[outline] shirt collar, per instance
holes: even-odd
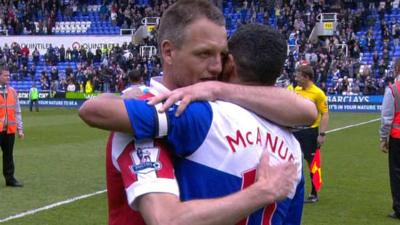
[[[151,91],[154,95],[157,95],[161,93],[165,93],[170,92],[170,90],[162,84],[162,76],[155,76],[157,77],[152,77],[150,81],[150,85]]]

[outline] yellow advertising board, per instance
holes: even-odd
[[[324,29],[328,30],[332,30],[333,28],[333,22],[324,22]]]

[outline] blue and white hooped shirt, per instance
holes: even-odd
[[[212,102],[192,102],[181,116],[175,117],[176,105],[164,113],[158,113],[156,107],[148,105],[145,101],[135,100],[125,100],[125,105],[134,131],[134,135],[137,140],[164,136],[171,149],[176,157],[174,164],[175,174],[179,184],[180,196],[182,200],[202,199],[220,197],[239,191],[255,182],[255,172],[262,153],[266,150],[270,153],[270,163],[275,164],[286,161],[293,161],[297,167],[297,182],[286,200],[273,204],[257,211],[238,224],[260,225],[265,224],[301,224],[301,216],[303,207],[304,181],[302,173],[302,153],[299,144],[291,132],[266,120],[239,106],[229,103],[220,101]]]

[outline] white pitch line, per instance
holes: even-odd
[[[106,192],[106,190],[103,190],[92,193],[83,195],[69,199],[68,199],[64,201],[54,203],[40,208],[29,210],[25,212],[18,214],[2,219],[0,219],[0,223],[23,217],[34,214],[38,212],[46,210],[74,202],[78,200],[87,198]]]
[[[83,195],[69,199],[65,200],[66,201],[57,202],[40,208],[34,209],[18,214],[2,219],[0,219],[0,223],[4,222],[23,217],[34,214],[38,212],[46,210],[77,201],[83,199],[87,198],[106,192],[106,190],[103,190],[92,193]],[[367,121],[355,124],[342,127],[330,130],[325,133],[330,133],[350,128],[363,125],[374,122],[375,122],[381,119],[380,118],[374,119]]]
[[[350,125],[343,127],[338,128],[327,131],[326,133],[330,133],[346,129],[358,126],[364,125],[370,123],[375,122],[380,120],[380,118],[375,118],[377,119],[374,119],[367,121],[356,124]]]

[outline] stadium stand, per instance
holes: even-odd
[[[289,52],[282,78],[292,80],[296,64],[306,61],[314,67],[316,74],[316,83],[329,94],[382,94],[386,83],[391,80],[393,67],[392,60],[400,55],[399,39],[400,35],[400,19],[399,0],[389,1],[371,0],[367,1],[311,0],[278,0],[274,1],[242,0],[221,0],[223,12],[225,16],[228,35],[232,34],[243,23],[258,23],[269,24],[282,32],[288,39]],[[41,89],[66,90],[65,84],[73,83],[77,86],[76,91],[82,91],[86,81],[91,79],[96,91],[117,91],[123,89],[127,82],[126,75],[128,70],[140,69],[147,81],[151,76],[159,74],[160,59],[155,55],[139,55],[142,46],[157,46],[155,38],[148,38],[143,45],[128,44],[108,49],[65,49],[60,46],[54,46],[48,49],[46,54],[34,57],[32,52],[27,56],[22,53],[23,46],[0,46],[0,63],[9,63],[13,73],[13,85],[22,90],[28,89],[34,81]],[[0,2],[0,29],[9,35],[21,34],[26,35],[32,34],[77,35],[119,35],[124,30],[137,30],[145,17],[159,17],[166,8],[175,1],[159,0],[122,1],[118,0],[104,2],[100,0],[82,1],[65,0],[61,1],[51,0],[29,1],[28,5],[23,1],[17,1],[7,4]],[[321,13],[337,13],[338,26],[334,35],[327,38],[320,38],[314,42],[309,39]],[[58,82],[51,82],[50,70],[54,65],[58,73]],[[31,11],[32,6],[37,7],[38,10]],[[43,84],[48,80],[48,85]],[[57,77],[53,74],[53,80]]]

